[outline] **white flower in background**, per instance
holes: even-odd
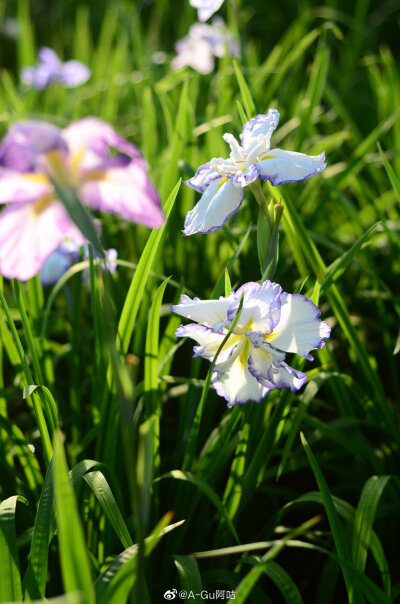
[[[175,334],[179,337],[190,337],[198,343],[194,348],[195,355],[212,361],[234,320],[243,294],[243,304],[239,320],[220,353],[215,364],[211,383],[218,394],[226,399],[229,407],[249,401],[261,401],[271,390],[289,388],[295,392],[305,383],[306,375],[285,363],[286,352],[295,353],[309,360],[313,360],[310,351],[324,346],[324,339],[330,336],[330,326],[320,319],[320,310],[303,295],[285,293],[278,284],[266,280],[262,285],[252,282],[247,283],[228,296],[213,300],[191,299],[184,294],[179,304],[171,307],[172,311],[195,322],[178,328]]]
[[[226,54],[233,56],[239,56],[240,52],[240,48],[238,42],[227,30],[223,19],[217,17],[213,20],[211,25],[203,23],[196,23],[192,25],[187,36],[176,43],[175,48],[177,55],[172,62],[172,68],[178,69],[189,66],[204,75],[214,71],[214,57],[222,58]]]
[[[324,152],[317,156],[311,156],[301,153],[270,148],[270,138],[279,121],[279,112],[271,108],[266,115],[259,115],[247,122],[243,127],[240,136],[241,145],[233,135],[228,133],[222,136],[232,149],[228,159],[216,158],[201,166],[193,177],[183,183],[203,194],[198,203],[186,216],[183,234],[208,233],[223,226],[228,218],[240,208],[244,198],[244,188],[257,180],[270,181],[273,186],[304,180],[323,171],[326,166]]]
[[[199,20],[203,22],[208,20],[221,6],[224,0],[190,0],[190,5],[198,10],[198,16]]]

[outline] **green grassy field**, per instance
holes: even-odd
[[[91,258],[70,269],[55,286],[42,288],[38,276],[23,283],[2,278],[0,325],[0,602],[45,601],[109,604],[163,602],[166,590],[197,594],[234,593],[236,602],[308,604],[381,604],[400,601],[399,547],[400,509],[399,351],[400,283],[400,140],[399,11],[395,1],[313,2],[227,0],[218,12],[241,43],[241,57],[217,59],[213,73],[201,75],[189,67],[175,72],[170,66],[176,40],[185,36],[197,13],[186,0],[90,2],[7,0],[0,7],[0,19],[16,18],[20,34],[14,39],[0,33],[0,135],[17,120],[42,119],[62,127],[89,114],[105,120],[142,150],[167,217],[164,227],[153,230],[102,213],[102,246],[118,249],[118,268],[111,276]],[[225,400],[208,388],[209,362],[192,357],[192,341],[174,337],[182,319],[169,311],[183,293],[205,299],[224,295],[226,267],[233,288],[261,278],[257,246],[258,206],[247,191],[243,207],[220,229],[207,235],[181,236],[185,217],[200,195],[180,183],[213,157],[227,157],[223,133],[239,134],[244,121],[275,107],[282,117],[272,139],[275,146],[313,155],[326,151],[326,171],[302,183],[262,187],[267,198],[284,205],[279,235],[279,259],[273,278],[287,292],[300,292],[315,301],[333,330],[326,346],[314,352],[314,364],[290,355],[290,364],[308,375],[301,391],[274,390],[261,402],[227,408]],[[63,59],[79,59],[93,70],[89,81],[73,90],[56,85],[40,91],[21,85],[18,70],[35,63],[39,46],[52,46]],[[81,273],[89,268],[89,282]]]

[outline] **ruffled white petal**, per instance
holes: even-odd
[[[298,390],[304,383],[307,377],[304,373],[295,370],[286,364],[283,359],[285,355],[267,345],[262,347],[252,347],[248,361],[249,371],[257,380],[263,386],[270,389],[278,389],[289,388],[293,391]]]
[[[270,139],[273,132],[276,128],[279,121],[279,113],[274,109],[269,109],[268,113],[264,115],[261,114],[250,120],[243,126],[240,138],[244,152],[251,156],[248,161],[253,161],[261,154],[269,150],[270,146]]]
[[[223,364],[217,365],[218,371],[213,374],[212,385],[218,394],[226,399],[229,407],[236,404],[243,404],[249,401],[254,401],[259,402],[267,395],[270,389],[263,386],[257,380],[249,371],[247,362],[243,363],[240,355],[241,349],[240,344],[234,354]]]
[[[217,300],[201,300],[197,298],[191,299],[185,295],[182,294],[180,304],[171,306],[172,311],[186,318],[197,322],[207,327],[212,328],[217,324],[225,323],[227,316],[227,311],[232,298],[227,298],[221,297]]]
[[[261,180],[269,180],[274,187],[285,183],[302,181],[323,171],[326,166],[324,152],[317,156],[309,156],[305,154],[277,149],[273,149],[267,152],[267,157],[261,160],[256,164],[259,171]]]
[[[280,310],[281,304],[280,300],[282,289],[280,285],[271,282],[267,280],[261,285],[257,283],[251,282],[244,285],[237,290],[227,312],[228,320],[232,322],[237,312],[242,294],[244,294],[242,311],[235,329],[256,332],[263,334],[270,333],[278,322],[280,317]]]
[[[211,329],[197,324],[190,324],[185,326],[181,325],[176,331],[176,337],[189,337],[195,340],[200,345],[194,347],[195,357],[200,356],[210,361],[213,360],[226,334],[216,333]],[[235,346],[237,345],[239,338],[233,334],[231,335],[223,347],[217,359],[217,364],[225,362],[232,353]]]
[[[214,180],[220,179],[221,175],[211,168],[211,164],[213,160],[201,166],[200,167],[192,178],[186,181],[183,181],[185,185],[189,186],[198,192],[203,193],[210,183]]]
[[[186,236],[196,233],[208,233],[219,228],[224,225],[228,218],[234,214],[240,207],[243,201],[244,196],[243,189],[235,187],[230,180],[226,180],[221,177],[217,180],[213,181],[208,185],[201,198],[193,210],[186,215],[183,233]]]
[[[325,344],[324,339],[329,337],[330,333],[330,328],[327,323],[319,319],[320,311],[313,303],[303,296],[299,294],[288,294],[284,293],[281,297],[281,310],[280,319],[278,323],[271,334],[266,337],[267,341],[275,348],[288,352],[293,352],[312,361],[312,356],[308,353],[313,349],[320,348]]]

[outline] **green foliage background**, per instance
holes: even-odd
[[[237,602],[350,603],[399,602],[398,544],[399,526],[399,322],[400,80],[397,66],[399,18],[397,2],[303,2],[226,1],[220,12],[242,43],[236,74],[230,57],[219,60],[214,73],[203,77],[189,69],[173,73],[169,66],[175,40],[184,36],[197,16],[186,0],[145,2],[53,2],[21,0],[0,4],[0,17],[17,17],[21,35],[16,39],[0,38],[0,133],[16,119],[44,119],[63,126],[71,120],[92,114],[109,121],[142,150],[169,217],[164,229],[152,232],[110,216],[102,217],[104,247],[117,247],[121,263],[111,279],[90,261],[90,288],[81,281],[82,264],[53,289],[43,291],[37,278],[25,284],[6,282],[2,286],[0,413],[0,602],[49,598],[68,593],[84,603],[162,602],[165,589],[235,589]],[[265,113],[272,106],[281,112],[280,128],[273,134],[272,145],[315,155],[325,149],[329,168],[318,177],[279,189],[265,186],[265,193],[285,205],[280,238],[280,259],[274,279],[289,293],[297,288],[316,301],[333,327],[330,343],[315,354],[315,363],[294,365],[308,372],[308,384],[299,394],[273,391],[265,401],[228,410],[212,390],[201,399],[208,364],[192,359],[190,342],[177,342],[174,333],[181,321],[168,310],[183,292],[204,298],[224,294],[224,272],[227,265],[233,287],[259,278],[256,239],[257,209],[251,198],[224,228],[207,236],[181,237],[184,216],[199,196],[178,182],[212,157],[226,155],[223,132],[240,133],[244,114]],[[40,45],[51,45],[63,58],[76,58],[88,64],[94,73],[88,83],[74,91],[55,86],[44,91],[26,90],[19,82],[19,67],[34,64]]]

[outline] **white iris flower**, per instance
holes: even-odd
[[[200,167],[195,175],[184,183],[202,194],[198,203],[186,216],[183,234],[208,233],[223,226],[228,218],[240,208],[244,198],[244,188],[257,180],[270,181],[273,186],[304,180],[323,171],[326,166],[324,152],[317,156],[311,156],[301,153],[270,148],[270,138],[279,121],[279,112],[270,108],[266,115],[259,115],[245,124],[240,135],[240,144],[231,133],[224,134],[223,138],[229,145],[232,150],[228,159],[215,158]]]
[[[305,383],[306,375],[285,363],[286,352],[295,353],[309,360],[313,360],[310,351],[324,346],[324,339],[330,336],[330,326],[320,319],[320,310],[303,295],[285,293],[279,284],[267,281],[261,285],[250,281],[226,297],[221,297],[217,300],[201,300],[183,295],[179,304],[171,307],[171,311],[196,322],[185,326],[181,325],[176,332],[177,337],[190,337],[198,343],[194,348],[195,355],[212,361],[235,318],[243,293],[243,305],[238,322],[218,356],[214,369],[211,383],[218,394],[226,399],[229,407],[249,401],[261,401],[271,390],[289,388],[295,392]]]

